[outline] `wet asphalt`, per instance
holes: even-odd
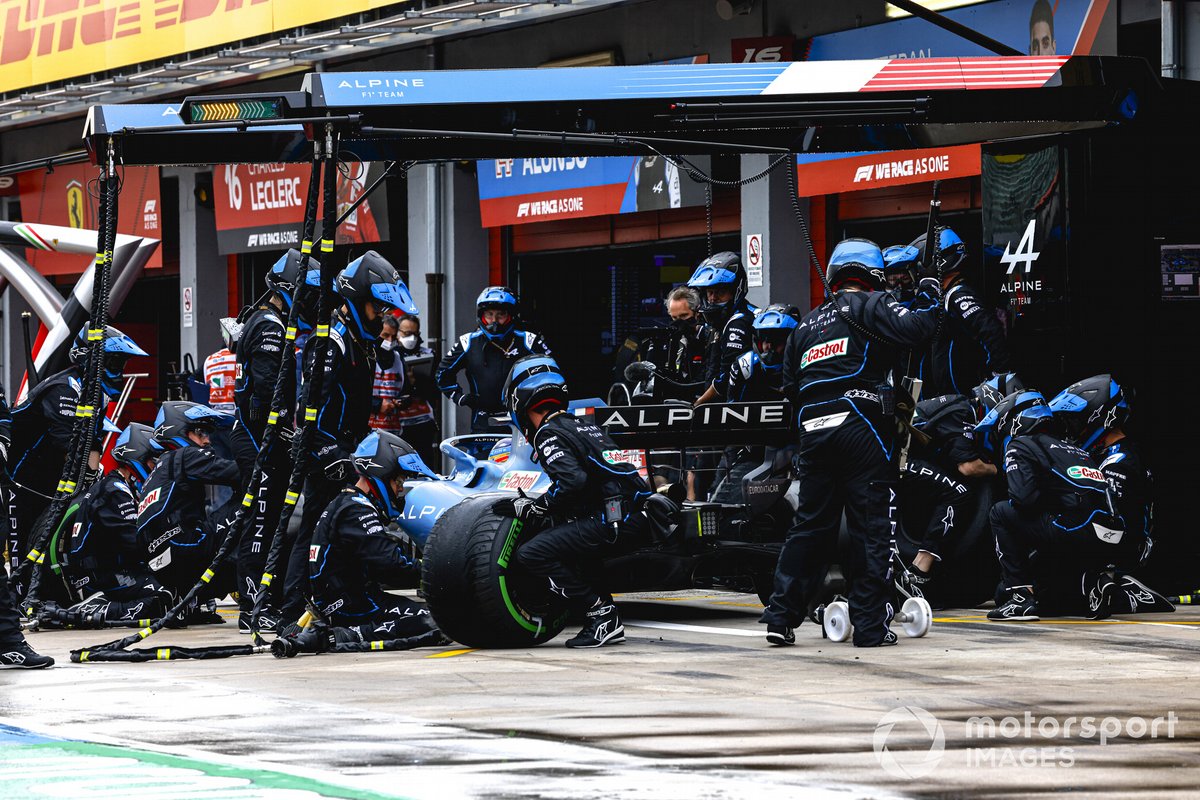
[[[1200,783],[1200,610],[1092,622],[1076,619],[1004,624],[988,623],[980,610],[939,611],[929,636],[867,651],[822,639],[816,625],[800,626],[794,648],[771,648],[763,639],[755,597],[716,591],[619,596],[628,642],[594,651],[568,651],[563,636],[535,650],[479,651],[450,646],[404,652],[302,656],[285,661],[262,654],[211,661],[71,665],[68,650],[117,638],[103,631],[44,631],[29,634],[32,645],[60,661],[52,671],[0,673],[0,724],[55,737],[294,775],[347,790],[346,797],[446,798],[548,798],[1037,797],[1195,797]],[[230,607],[227,625],[159,632],[144,644],[152,647],[245,644]],[[108,788],[102,796],[157,796]]]

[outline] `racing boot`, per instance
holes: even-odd
[[[39,654],[32,649],[27,642],[22,639],[20,641],[9,644],[0,645],[0,669],[37,669],[53,666],[55,662],[53,658]]]
[[[987,619],[993,621],[1038,621],[1040,618],[1036,601],[1028,587],[1017,587],[1009,591],[1008,598],[987,614]]]
[[[258,633],[277,633],[283,615],[277,610],[269,606],[261,611],[258,620]],[[239,613],[238,630],[239,634],[251,634],[252,612],[243,611]]]
[[[1114,574],[1111,570],[1102,570],[1097,572],[1085,572],[1082,576],[1082,584],[1081,588],[1086,598],[1088,606],[1088,619],[1095,620],[1105,619],[1111,616],[1114,598],[1117,586]]]
[[[767,629],[766,638],[767,642],[774,646],[790,646],[795,644],[795,638],[794,629],[788,626],[781,625],[769,624]]]
[[[624,643],[625,638],[624,629],[612,598],[599,598],[586,613],[586,622],[584,628],[574,637],[565,643],[568,648],[595,648],[610,644]]]
[[[895,583],[897,591],[903,596],[907,598],[915,597],[924,598],[923,588],[930,582],[931,573],[921,570],[914,565],[897,569]]]
[[[1117,577],[1117,587],[1113,593],[1112,614],[1147,613],[1169,613],[1175,611],[1175,605],[1162,595],[1158,593],[1131,575],[1122,574]]]

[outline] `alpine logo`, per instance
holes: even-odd
[[[1012,275],[1018,264],[1024,264],[1023,271],[1026,275],[1031,272],[1033,264],[1040,256],[1040,252],[1033,250],[1036,227],[1036,219],[1031,219],[1022,235],[1016,251],[1010,252],[1011,241],[1006,244],[1004,252],[999,261],[1006,265],[1006,274]]]
[[[843,338],[819,344],[812,347],[801,357],[800,368],[804,369],[817,362],[831,358],[847,355],[848,337]]]
[[[584,198],[580,196],[560,196],[548,199],[522,202],[518,205],[516,218],[529,218],[561,214],[576,213],[583,213],[585,209]]]
[[[1103,482],[1106,480],[1102,472],[1096,469],[1084,466],[1073,466],[1067,469],[1067,476],[1074,479],[1085,479]]]
[[[146,495],[141,501],[138,506],[137,512],[139,516],[148,508],[158,501],[161,494],[161,487],[157,487]]]

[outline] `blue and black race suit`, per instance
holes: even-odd
[[[457,405],[472,409],[472,432],[480,433],[494,430],[487,420],[489,416],[506,412],[503,389],[512,365],[519,358],[532,354],[550,354],[550,350],[540,334],[515,329],[502,339],[492,340],[479,330],[461,335],[442,361],[435,378],[439,391]],[[464,389],[458,378],[459,372],[465,372],[468,388]],[[499,430],[508,430],[506,425]]]
[[[906,349],[922,345],[932,334],[936,325],[933,300],[922,294],[906,309],[887,293],[843,291],[807,315],[791,335],[784,352],[783,392],[796,405],[801,433],[797,462],[800,495],[794,523],[780,552],[772,597],[760,620],[764,623],[792,627],[801,623],[820,590],[844,509],[857,567],[849,598],[855,645],[874,646],[891,640],[890,557],[896,519],[897,472],[893,454],[895,420],[883,412],[879,387],[891,381]]]
[[[517,552],[518,561],[529,573],[549,577],[553,588],[579,607],[588,608],[602,595],[585,576],[598,559],[621,548],[639,546],[650,528],[639,507],[651,490],[634,466],[619,459],[619,449],[606,434],[592,422],[559,411],[546,418],[532,437],[537,459],[552,482],[551,488],[536,500],[537,504],[556,524],[521,545]],[[605,523],[606,502],[621,508],[621,519]]]
[[[923,392],[927,396],[950,394],[969,394],[972,388],[993,374],[1008,372],[1010,366],[1009,353],[1003,328],[992,310],[983,305],[970,287],[960,282],[949,288],[943,295],[944,319],[941,332],[934,340],[922,361],[918,375],[924,382]]]
[[[428,611],[423,605],[384,591],[381,584],[397,587],[415,586],[418,578],[417,568],[406,556],[396,540],[388,536],[384,519],[370,496],[353,486],[339,492],[320,517],[307,552],[307,574],[313,602],[331,625],[352,629],[362,641],[394,639],[420,635],[433,627]]]
[[[1037,582],[1030,568],[1030,556],[1037,550],[1041,563],[1052,564],[1057,576],[1076,582],[1081,572],[1122,562],[1138,547],[1137,537],[1126,534],[1122,520],[1113,514],[1107,479],[1086,451],[1040,432],[1015,436],[1007,447],[1004,466],[1009,498],[993,505],[990,516],[1005,589],[1033,586]]]

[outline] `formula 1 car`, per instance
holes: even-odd
[[[596,401],[573,402],[572,413],[591,414],[621,448],[612,458],[646,466],[660,447],[677,448],[681,441],[689,448],[764,445],[762,463],[744,472],[736,503],[684,503],[674,534],[662,542],[635,542],[599,566],[603,584],[616,592],[716,588],[755,592],[764,598],[769,595],[779,548],[794,513],[789,460],[785,451],[766,444],[788,440],[792,415],[788,402],[713,405],[694,409],[687,406],[605,406]],[[486,460],[469,457],[454,438],[443,443],[442,450],[454,460],[454,471],[446,480],[411,482],[401,526],[423,552],[421,588],[435,621],[447,636],[473,647],[519,647],[540,644],[556,636],[567,622],[564,599],[550,592],[548,582],[522,574],[512,557],[524,534],[520,522],[491,513],[494,501],[519,490],[534,496],[549,488],[549,479],[534,461],[531,445],[514,429],[512,436],[496,442]]]

